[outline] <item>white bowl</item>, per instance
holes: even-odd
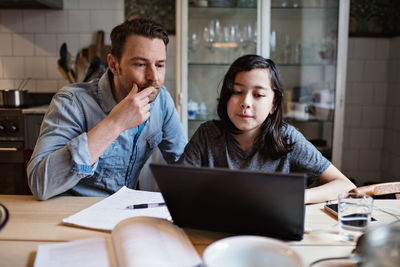
[[[274,266],[297,267],[302,267],[304,266],[301,258],[296,251],[295,251],[282,241],[262,236],[256,236],[246,235],[244,236],[237,236],[225,238],[217,241],[207,247],[203,254],[203,260],[207,267],[259,267]]]

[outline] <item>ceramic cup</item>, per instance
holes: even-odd
[[[282,241],[266,237],[260,236],[244,235],[246,236],[237,236],[225,238],[217,241],[207,247],[203,255],[204,264],[208,267],[218,267],[222,266],[239,267],[246,267],[250,266],[254,267],[263,266],[284,266],[289,267],[294,266],[298,267],[303,266],[302,259],[295,251]]]

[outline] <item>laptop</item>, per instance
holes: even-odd
[[[150,168],[162,194],[174,222],[177,226],[237,234],[243,234],[262,235],[287,240],[302,240],[304,233],[304,219],[305,215],[304,192],[307,175],[301,174],[269,173],[245,170],[234,170],[222,168],[195,167],[191,166],[157,164],[151,163]]]

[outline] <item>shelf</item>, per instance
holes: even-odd
[[[228,66],[232,63],[188,63],[189,66]]]
[[[285,7],[279,6],[271,6],[271,9],[274,10],[279,10],[277,9],[284,10],[321,10],[332,9],[336,9],[339,7],[337,6],[300,6],[296,7],[290,6]]]
[[[202,19],[214,17],[216,18],[223,19],[227,17],[230,18],[234,17],[236,18],[240,17],[241,18],[254,18],[254,15],[257,15],[257,8],[245,8],[231,7],[233,8],[227,7],[189,7],[189,12],[190,18],[191,20],[196,19]]]
[[[241,10],[252,10],[256,11],[257,9],[257,7],[225,7],[211,6],[205,7],[193,6],[189,6],[189,9],[193,9],[197,11],[200,10],[200,11],[205,10],[204,12],[206,12],[214,9],[217,10],[222,10],[222,9],[226,11]]]
[[[275,63],[279,66],[277,67],[301,67],[314,66],[319,67],[332,66],[336,66],[336,64],[332,63],[307,63],[289,64],[285,64],[277,62]],[[191,62],[187,64],[190,66],[229,66],[232,64],[230,63],[205,63],[195,62]]]

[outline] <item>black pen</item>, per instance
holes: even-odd
[[[158,203],[152,203],[138,204],[130,205],[125,208],[127,209],[141,209],[150,208],[166,206],[166,204],[162,202]]]

